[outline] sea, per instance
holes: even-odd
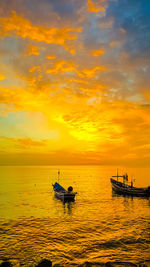
[[[0,261],[4,260],[8,260],[16,266],[34,266],[43,259],[51,260],[55,264],[60,264],[60,266],[69,266],[82,264],[87,261],[105,263],[109,261],[116,261],[138,263],[144,263],[150,266],[150,198],[145,198],[116,195],[112,192],[110,181],[110,177],[116,174],[118,169],[120,176],[126,171],[130,178],[135,179],[135,185],[143,187],[150,185],[150,168],[136,168],[109,166],[0,166]],[[54,196],[52,184],[58,181],[58,172],[60,169],[60,174],[59,183],[64,187],[72,186],[74,190],[77,194],[74,202],[68,202],[64,203]]]

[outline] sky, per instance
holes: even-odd
[[[150,0],[39,0],[1,0],[0,11],[0,165],[31,165],[88,164],[113,165],[149,166],[150,162]]]

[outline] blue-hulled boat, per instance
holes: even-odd
[[[55,182],[54,186],[53,184],[53,190],[54,188],[55,195],[57,198],[62,200],[64,201],[68,200],[67,201],[71,200],[69,201],[74,201],[75,197],[75,195],[78,193],[74,192],[73,191],[73,187],[71,186],[68,187],[68,190],[64,189],[59,183]]]

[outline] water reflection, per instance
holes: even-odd
[[[54,203],[53,203],[57,210],[59,206],[59,211],[64,213],[65,214],[72,214],[72,212],[75,206],[75,199],[73,200],[74,199],[70,199],[62,200],[64,199],[59,199],[54,195],[53,199]]]
[[[115,193],[112,189],[112,198],[121,198],[134,200],[135,199],[145,199],[150,200],[150,197],[148,196],[136,196],[135,194],[135,196],[127,194],[121,194],[123,193],[118,194],[120,193]]]
[[[65,200],[67,201],[63,201],[64,211],[64,213],[72,214],[72,211],[74,207],[75,201],[73,200],[67,200],[69,201]]]
[[[112,198],[117,198],[121,199],[119,198],[125,199],[129,199],[133,200],[136,196],[129,195],[125,194],[121,194],[120,192],[120,194],[116,193],[112,190]],[[139,198],[139,197],[138,196],[138,198]]]

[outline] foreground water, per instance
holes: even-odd
[[[98,262],[117,261],[130,261],[134,263],[144,262],[150,265],[149,213],[150,203],[148,198],[126,197],[113,195],[110,183],[110,176],[116,174],[116,168],[105,166],[80,166],[44,167],[10,167],[2,166],[0,170],[0,260],[6,258],[18,262],[24,266],[33,266],[43,258],[51,259],[55,263],[59,263],[66,266],[75,263],[80,264],[86,261]],[[63,203],[59,200],[55,198],[52,189],[52,185],[57,179],[57,173],[59,167],[61,170],[61,176],[60,183],[65,187],[72,185],[74,190],[78,192],[75,203]],[[126,169],[130,175],[136,175],[136,186],[147,186],[149,182],[150,169]]]

